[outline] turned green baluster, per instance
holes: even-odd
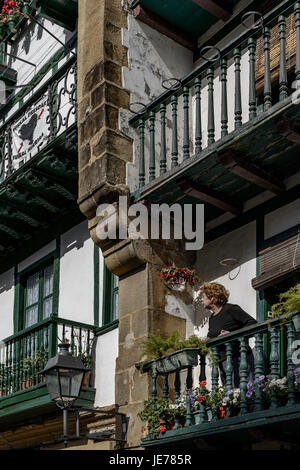
[[[212,376],[211,380],[212,388],[212,397],[214,397],[216,391],[216,387],[218,387],[219,383],[219,372],[218,363],[219,359],[218,348],[216,347],[212,347],[214,348],[211,348],[213,354],[216,359],[216,363],[215,364],[215,360],[212,365]],[[215,405],[212,408],[212,421],[216,421],[218,419],[217,408]]]
[[[140,147],[140,151],[139,170],[139,187],[143,187],[145,184],[145,121],[142,119],[140,119],[138,129],[139,127]]]
[[[17,362],[16,341],[13,341],[12,344],[12,392],[15,392],[17,389]]]
[[[255,379],[257,379],[264,374],[264,364],[263,341],[263,334],[259,333],[255,335]],[[258,385],[258,381],[255,384],[255,411],[260,411],[263,409],[262,390]]]
[[[178,164],[178,145],[177,124],[177,106],[178,100],[176,95],[173,95],[171,99],[172,113],[172,151],[171,168],[175,168]]]
[[[180,373],[178,370],[175,375],[175,380],[174,384],[175,390],[175,404],[179,404],[180,403],[181,393],[181,386]],[[177,415],[175,418],[175,424],[174,429],[179,429],[180,427],[180,417]]]
[[[189,131],[189,88],[184,86],[183,91],[183,99],[184,121],[184,126],[183,147],[183,160],[187,160],[190,156],[190,152]]]
[[[193,381],[192,374],[192,367],[188,367],[187,373],[186,384],[186,421],[185,426],[191,426],[193,423],[193,416],[192,411],[190,394],[192,390]]]
[[[149,171],[149,180],[151,181],[155,179],[156,168],[155,157],[155,114],[152,110],[149,115],[150,131],[149,129],[150,135],[150,152]]]
[[[221,60],[221,86],[222,90],[221,105],[221,136],[223,137],[227,135],[228,133],[228,111],[227,90],[227,61],[225,58]]]
[[[279,377],[279,350],[278,352],[279,338],[278,331],[275,327],[271,327],[273,328],[270,328],[271,347],[270,354],[270,362],[271,380],[280,378]],[[271,408],[276,408],[278,405],[276,394],[274,390],[271,390]]]
[[[295,367],[293,362],[292,357],[294,351],[293,344],[295,340],[295,329],[292,321],[287,324],[287,369],[288,391],[288,400],[287,405],[292,406],[295,404],[295,387],[294,383],[295,381],[295,377],[293,371]]]
[[[82,349],[82,328],[80,328],[79,331],[79,343],[78,350],[78,354],[81,358],[83,352]]]
[[[74,355],[74,326],[72,326],[71,329],[71,354]]]
[[[208,88],[208,125],[207,129],[208,133],[208,145],[213,144],[215,141],[215,128],[214,107],[214,70],[210,67],[207,72]]]
[[[296,38],[296,63],[295,72],[296,88],[299,89],[300,87],[300,3],[296,2],[294,9],[295,15]]]
[[[200,371],[199,382],[206,381],[206,359],[204,355],[201,355],[200,358]],[[200,415],[199,424],[203,423],[208,421],[206,406],[205,402],[201,402],[203,403],[200,403]],[[198,424],[197,421],[196,424]]]
[[[242,126],[242,112],[241,89],[241,53],[240,49],[235,49],[234,52],[235,75],[235,129],[236,129]]]
[[[256,97],[255,74],[255,69],[256,47],[256,42],[253,38],[249,38],[248,42],[249,58],[249,118],[250,120],[256,117],[257,113],[256,112]]]
[[[169,374],[165,374],[163,377],[163,389],[162,387],[163,393],[163,398],[166,400],[170,399],[169,398]]]
[[[161,149],[160,170],[160,174],[164,174],[166,171],[167,166],[166,155],[166,106],[163,102],[160,107],[161,123]]]
[[[155,365],[153,365],[152,370],[152,389],[151,393],[152,395],[152,400],[155,401],[157,400],[157,372],[155,368]]]
[[[243,415],[247,413],[247,403],[246,399],[247,387],[247,381],[248,373],[247,368],[248,370],[247,358],[248,340],[244,337],[243,336],[240,340],[240,391],[241,397],[240,410],[240,414]]]
[[[202,149],[202,133],[201,112],[201,80],[200,78],[196,78],[195,83],[195,90],[196,110],[196,114],[195,135],[195,153],[200,153]]]
[[[272,105],[272,95],[271,84],[270,61],[270,29],[266,26],[264,29],[264,57],[265,61],[264,66],[264,110],[265,110],[269,109]]]
[[[287,69],[286,64],[286,22],[285,17],[281,15],[278,21],[280,33],[280,61],[279,84],[279,100],[285,99],[288,95]]]
[[[226,343],[226,371],[225,369],[226,375],[226,387],[225,385],[226,392],[232,389],[232,384],[233,364],[233,360],[232,358],[233,354],[232,347],[232,343],[228,342],[230,343]],[[231,409],[229,406],[226,411],[226,418],[231,416]]]

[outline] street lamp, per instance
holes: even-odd
[[[50,358],[42,372],[46,380],[47,385],[51,400],[53,400],[58,407],[63,410],[64,432],[65,446],[67,446],[68,436],[68,409],[79,396],[84,375],[89,369],[85,367],[80,357],[74,357],[69,351],[70,344],[66,343],[59,344],[59,353],[54,357]]]

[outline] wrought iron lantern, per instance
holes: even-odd
[[[84,374],[91,369],[85,367],[80,357],[74,357],[69,351],[70,344],[64,343],[59,345],[59,353],[54,357],[50,358],[42,372],[46,380],[47,385],[51,400],[55,402],[57,406],[63,409],[69,408],[79,396],[83,380]]]

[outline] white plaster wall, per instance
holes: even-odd
[[[95,386],[96,390],[95,401],[95,407],[102,407],[114,404],[115,402],[115,365],[118,354],[118,329],[115,329],[99,337],[98,336],[96,351],[96,359]],[[127,386],[129,384],[123,384]]]
[[[200,277],[203,282],[218,282],[224,285],[230,292],[229,302],[240,306],[248,313],[256,319],[256,292],[251,285],[251,281],[256,275],[256,222],[253,222],[241,228],[227,234],[207,244],[198,252],[196,269]],[[206,310],[196,301],[195,324],[195,330],[200,337],[206,336],[208,329],[208,319],[211,313]],[[239,262],[238,266],[233,269],[220,265],[220,261],[227,258],[237,258]]]
[[[284,231],[300,223],[300,198],[291,203],[280,208],[266,215],[264,220],[265,230],[265,240]]]
[[[48,244],[20,263],[19,262],[18,268],[18,272],[21,272],[28,267],[29,267],[46,256],[50,253],[56,250],[56,240],[53,240]]]
[[[104,259],[101,251],[99,248],[99,326],[103,326],[103,301],[104,273]]]
[[[86,323],[94,324],[94,264],[93,260],[94,248],[94,244],[89,233],[87,221],[84,221],[61,236],[60,280],[59,287],[60,292],[59,301],[59,316],[63,318]]]
[[[0,341],[13,334],[13,322],[14,300],[15,287],[14,282],[14,270],[13,268],[8,271],[0,275]]]
[[[132,15],[128,15],[128,29],[122,29],[122,42],[124,46],[128,48],[128,67],[123,67],[122,72],[122,79],[124,88],[130,91],[130,103],[140,102],[147,104],[166,90],[162,86],[163,80],[171,78],[181,78],[189,73],[193,68],[193,56],[192,52],[148,26],[134,19]],[[136,132],[129,126],[128,121],[132,115],[129,111],[121,110],[119,116],[120,128],[125,134],[130,136],[138,141]],[[137,170],[137,166],[128,163],[127,174],[127,183],[132,190],[136,189],[138,177]],[[149,149],[149,144],[146,140],[146,149]],[[160,125],[158,117],[157,124],[157,128]],[[136,148],[134,151],[134,160],[136,153]]]

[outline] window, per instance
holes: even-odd
[[[118,277],[109,272],[105,265],[104,270],[104,274],[103,297],[103,326],[113,322],[118,319]]]
[[[22,319],[21,324],[22,328],[27,328],[49,317],[53,314],[54,300],[54,268],[53,263],[45,265],[39,269],[29,273],[22,278],[23,294]]]

